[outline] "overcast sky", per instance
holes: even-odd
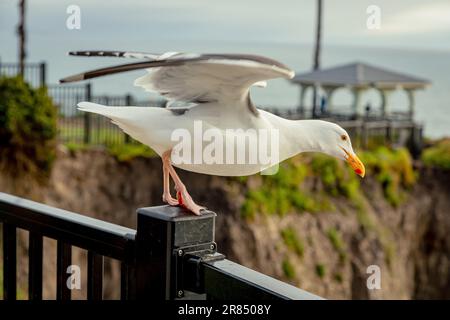
[[[96,44],[100,47],[117,48],[132,44],[133,49],[144,49],[155,48],[159,51],[170,44],[170,49],[183,50],[183,48],[173,48],[184,43],[210,43],[213,47],[215,42],[276,43],[311,44],[314,36],[315,0],[280,0],[274,1],[252,0],[147,0],[114,0],[104,1],[82,0],[28,0],[27,27],[30,40],[30,54],[39,53],[39,45],[50,39],[55,39],[55,47],[72,42],[87,46]],[[421,0],[324,0],[324,43],[330,45],[377,46],[441,50],[450,50],[450,1],[446,0],[427,1]],[[15,27],[18,19],[17,0],[0,0],[0,36],[2,45],[0,55],[8,60],[16,55]],[[66,9],[71,3],[81,7],[81,30],[68,30],[65,25],[67,17]],[[367,16],[366,10],[369,5],[377,5],[381,10],[381,30],[368,30],[366,26]]]

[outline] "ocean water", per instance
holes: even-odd
[[[383,48],[332,46],[324,45],[320,62],[323,68],[359,61],[368,63],[430,80],[432,84],[427,88],[416,93],[416,120],[424,124],[425,136],[432,138],[450,136],[450,52],[426,50],[406,50]],[[175,51],[213,53],[251,53],[271,57],[285,63],[297,72],[307,72],[312,68],[312,45],[303,45],[280,43],[228,43],[221,41],[195,42],[190,41],[162,42],[147,47],[141,43],[139,48],[135,47],[136,41],[132,39],[124,39],[118,49],[139,50],[147,50],[151,52]],[[49,82],[55,83],[61,78],[68,75],[93,68],[125,62],[119,59],[85,58],[68,57],[65,53],[70,50],[85,49],[111,49],[111,44],[105,40],[95,44],[87,43],[75,46],[66,39],[59,46],[51,48],[43,45],[34,46],[33,57],[44,57],[49,64]],[[252,88],[252,97],[257,106],[270,106],[282,108],[291,108],[298,105],[300,88],[283,79],[268,81],[268,88]],[[123,74],[96,79],[92,81],[95,94],[123,94],[130,93],[140,99],[156,97],[133,86],[134,79],[144,74],[144,69]],[[408,99],[405,92],[398,90],[390,98],[391,110],[407,110]],[[352,97],[349,91],[344,88],[337,91],[333,97],[335,105],[346,109],[351,103]],[[370,102],[374,108],[380,104],[380,96],[374,89],[363,95],[362,106]],[[307,102],[312,100],[307,98]]]

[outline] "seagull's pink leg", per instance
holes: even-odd
[[[201,215],[201,210],[206,209],[198,205],[193,201],[187,190],[185,186],[177,174],[171,163],[170,158],[171,154],[171,150],[164,152],[162,157],[167,166],[169,173],[173,180],[175,184],[175,188],[177,192],[178,203],[197,215]]]
[[[178,200],[172,197],[170,191],[170,185],[169,168],[167,164],[167,160],[163,157],[162,161],[163,169],[163,193],[162,198],[163,202],[164,202],[172,206],[178,205]]]

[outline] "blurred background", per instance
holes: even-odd
[[[176,0],[129,1],[47,0],[35,1],[5,0],[0,2],[0,165],[0,190],[119,224],[135,227],[135,208],[161,204],[160,162],[153,152],[125,135],[103,118],[84,115],[75,111],[76,103],[85,99],[109,105],[163,106],[165,102],[159,97],[134,87],[133,81],[145,72],[141,70],[72,85],[57,84],[60,78],[83,71],[124,62],[118,59],[69,57],[66,52],[77,50],[121,50],[160,53],[171,51],[205,53],[250,53],[274,58],[291,67],[299,77],[296,82],[281,80],[270,81],[267,88],[252,88],[252,96],[257,106],[291,119],[320,118],[339,123],[347,129],[367,169],[367,178],[361,181],[340,162],[320,155],[301,155],[283,164],[278,175],[231,179],[181,173],[197,200],[219,214],[217,233],[219,249],[231,259],[327,298],[378,299],[450,298],[450,199],[450,114],[448,110],[450,97],[450,2],[410,0],[349,0],[343,1],[319,0],[246,1]],[[350,65],[349,72],[370,78],[361,95],[355,95],[355,87],[341,69],[332,77],[340,83],[333,95],[333,110],[327,86],[327,75],[314,73]],[[117,298],[118,262],[106,262],[105,298]],[[381,288],[367,288],[367,268],[372,265],[380,266],[382,274]],[[26,298],[27,265],[22,264],[19,277],[23,281],[19,297]],[[46,298],[54,297],[54,280],[49,275],[43,290]],[[46,274],[51,275],[55,268],[55,255],[50,253],[45,266]],[[85,265],[86,255],[81,249],[74,252],[74,260]],[[21,251],[24,256],[28,249],[26,238],[21,237]],[[86,297],[85,288],[72,293],[75,298]],[[46,246],[51,253],[55,244],[48,238]],[[388,113],[380,109],[385,103],[389,105]]]

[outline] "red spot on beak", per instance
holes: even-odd
[[[356,170],[355,168],[355,173],[359,175],[360,175],[362,174],[362,170],[358,168]]]

